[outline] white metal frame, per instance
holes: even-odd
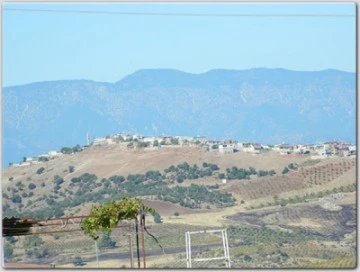
[[[221,229],[223,230],[211,230],[195,231],[191,232],[189,231],[185,233],[186,248],[187,268],[192,268],[192,261],[200,261],[221,260],[225,260],[227,268],[231,268],[231,263],[230,258],[228,241],[226,229]],[[224,253],[224,257],[201,258],[192,259],[191,256],[192,255],[191,248],[191,234],[212,233],[218,233],[216,232],[221,232],[222,236]]]

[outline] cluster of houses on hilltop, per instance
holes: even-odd
[[[28,166],[33,164],[37,164],[48,161],[49,160],[57,158],[64,155],[62,152],[56,151],[49,151],[48,153],[39,155],[40,156],[32,157],[24,157],[23,161],[19,163],[14,163],[9,165],[12,166],[17,167],[24,166]]]
[[[91,145],[104,145],[115,144],[121,142],[129,142],[134,141],[148,143],[152,146],[156,142],[159,146],[172,145],[184,145],[201,144],[205,144],[209,141],[205,137],[201,136],[193,136],[195,137],[187,136],[158,136],[150,137],[144,136],[137,134],[133,134],[121,133],[110,136],[108,136],[101,138],[95,138]]]
[[[301,144],[293,145],[289,144],[265,145],[257,143],[241,142],[230,140],[219,141],[215,140],[210,140],[203,136],[164,136],[148,137],[137,134],[121,133],[101,138],[96,138],[90,143],[88,135],[87,138],[87,144],[83,146],[78,146],[78,151],[81,151],[92,146],[102,146],[123,143],[130,145],[134,148],[138,146],[145,148],[156,148],[182,146],[200,146],[211,152],[219,152],[223,154],[229,153],[244,152],[252,154],[258,154],[270,151],[276,152],[282,155],[301,154],[307,154],[311,155],[313,159],[331,157],[329,156],[348,157],[356,156],[356,146],[348,143],[332,141],[319,144]],[[25,166],[44,162],[58,157],[64,155],[62,152],[54,151],[31,158],[25,158],[22,163],[11,164],[11,166]],[[135,141],[139,145],[133,145]]]
[[[148,137],[137,134],[129,134],[121,133],[116,135],[99,138],[94,139],[92,145],[103,145],[114,144],[122,142],[134,141],[148,143],[149,147],[157,146],[157,147],[178,145],[183,146],[202,146],[213,152],[227,153],[244,152],[254,154],[258,154],[272,150],[282,155],[299,154],[309,154],[315,157],[322,157],[337,156],[341,157],[354,156],[356,155],[356,146],[348,143],[332,141],[319,144],[301,144],[293,145],[289,144],[267,145],[256,143],[248,143],[229,140],[220,141],[210,140],[203,136],[164,136]]]

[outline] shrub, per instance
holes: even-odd
[[[72,173],[74,172],[75,168],[74,166],[70,165],[68,168],[69,172]]]
[[[161,216],[157,213],[155,213],[154,218],[154,222],[157,223],[162,223],[162,221]]]
[[[171,140],[171,144],[175,145],[179,145],[179,139],[173,138]]]
[[[40,168],[35,172],[39,175],[42,174],[44,172],[45,168],[44,167],[42,167]]]
[[[178,183],[182,183],[184,181],[184,177],[182,176],[178,176],[176,180]]]
[[[214,171],[219,170],[219,169],[218,165],[214,164],[211,164],[209,165],[211,170]]]
[[[286,167],[285,167],[282,172],[282,174],[287,174],[289,171],[290,170]]]
[[[14,203],[21,203],[22,201],[22,197],[21,199],[20,195],[16,194],[11,197],[11,201]]]
[[[245,255],[244,257],[244,261],[249,262],[252,260],[252,257],[248,256],[250,255]]]
[[[57,175],[55,176],[54,177],[54,183],[58,186],[64,182],[64,179],[61,177]]]
[[[81,257],[80,256],[76,256],[73,261],[73,264],[76,266],[83,266],[85,264]]]
[[[34,183],[30,183],[28,186],[29,189],[32,190],[36,188],[36,185]]]
[[[4,256],[5,260],[11,260],[13,256],[13,248],[10,243],[6,242],[5,241],[4,248]]]
[[[46,202],[49,206],[55,203],[55,202],[52,198],[48,198],[47,200],[46,198]]]
[[[98,247],[101,248],[114,248],[116,244],[116,242],[111,239],[108,235],[103,235],[99,241],[98,243]]]
[[[41,238],[37,235],[33,235],[29,236],[25,236],[25,238],[23,242],[25,248],[30,248],[39,247],[43,242]]]
[[[125,178],[123,176],[119,176],[116,175],[112,176],[108,179],[111,181],[117,184],[119,184],[125,181]]]
[[[42,156],[38,158],[38,161],[45,162],[49,161],[50,160],[46,157]]]
[[[75,177],[71,179],[72,184],[73,183],[77,183],[81,181],[81,179],[77,177]]]
[[[151,144],[147,142],[140,142],[139,145],[139,147],[145,148],[149,146]]]
[[[180,215],[179,212],[175,212],[174,215],[175,216],[179,216]]]
[[[72,154],[73,153],[73,149],[69,147],[64,147],[61,149],[61,153],[66,154]]]

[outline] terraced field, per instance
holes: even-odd
[[[239,196],[240,199],[248,200],[261,198],[269,196],[274,196],[286,192],[299,190],[324,185],[340,177],[355,167],[355,159],[347,159],[336,162],[330,162],[323,165],[304,168],[300,168],[299,170],[293,171],[285,175],[279,175],[268,177],[263,177],[252,180],[238,181],[232,182],[221,190],[224,192],[231,192]]]

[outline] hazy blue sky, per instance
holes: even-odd
[[[330,68],[355,72],[355,4],[349,3],[331,4],[308,4],[304,3],[280,4],[259,3],[249,4],[240,3],[206,4],[42,4],[12,4],[3,5],[3,86],[15,85],[38,81],[69,79],[89,79],[99,81],[115,82],[141,68],[173,68],[192,73],[202,73],[214,68],[235,69],[245,69],[257,67],[278,67],[296,70],[320,70]],[[190,16],[145,16],[52,12],[31,12],[6,10],[11,8],[24,9],[79,10],[125,12],[213,14],[304,15],[336,15],[334,16],[296,16],[282,17],[256,16],[252,17]]]

